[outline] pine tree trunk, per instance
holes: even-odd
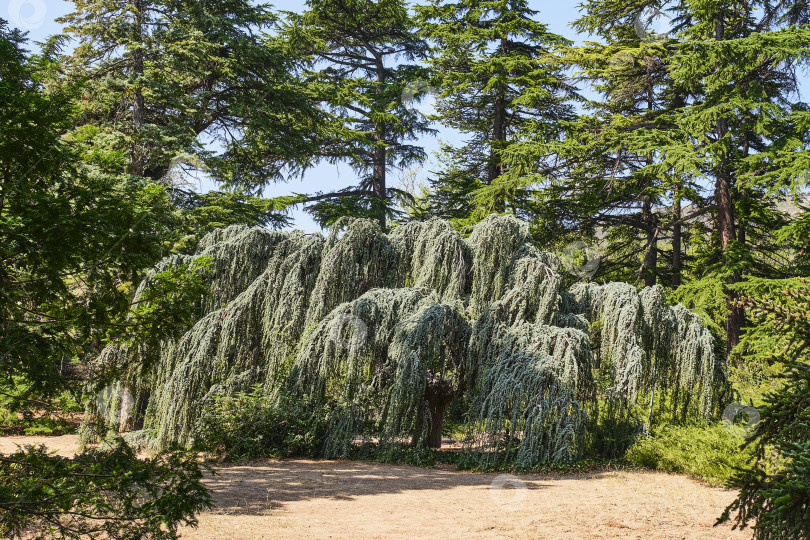
[[[386,152],[385,148],[374,148],[373,176],[373,193],[375,198],[378,199],[378,205],[376,211],[376,217],[382,229],[385,230],[386,226],[386,214],[385,210],[387,194],[386,191]],[[375,137],[376,141],[382,139]]]
[[[384,146],[376,146],[373,151],[372,190],[377,203],[375,211],[376,217],[382,229],[385,230],[386,226],[386,202],[387,198],[386,177],[386,150]],[[376,67],[377,75],[377,92],[382,93],[385,80],[385,72],[381,57],[377,57],[377,63]],[[385,140],[385,135],[384,126],[375,123],[374,141],[378,143],[383,144]]]
[[[504,97],[501,94],[495,97],[493,122],[492,141],[492,147],[490,153],[490,162],[488,170],[488,183],[491,184],[502,174],[502,165],[499,157],[495,149],[496,144],[503,140],[504,117],[505,113]]]
[[[652,196],[646,193],[642,195],[643,205],[643,214],[642,218],[646,227],[646,251],[643,263],[645,287],[650,287],[655,286],[657,279],[657,236],[658,232],[652,210]],[[648,111],[653,112],[655,103],[653,88],[650,86],[647,91],[648,107]],[[652,155],[647,155],[646,160],[647,166],[652,165],[653,161]],[[651,178],[649,182],[649,187],[652,188],[654,182]]]
[[[732,243],[737,240],[731,183],[732,179],[727,163],[727,157],[724,157],[716,173],[715,194],[718,216],[718,226],[722,253],[726,254]],[[731,361],[731,351],[740,341],[743,320],[742,309],[737,306],[737,294],[729,289],[726,298],[726,304],[730,312],[726,321],[727,343],[727,356]],[[719,142],[726,138],[729,132],[728,123],[724,117],[717,120],[716,136]],[[724,40],[724,14],[722,9],[717,17],[715,25],[715,37],[718,42]],[[736,274],[727,280],[730,285],[741,281],[741,276]]]
[[[504,89],[499,87],[496,92],[493,115],[492,138],[492,142],[490,150],[490,162],[488,168],[487,182],[490,185],[504,173],[503,163],[499,154],[496,149],[501,141],[505,141],[506,137],[506,107],[505,102]],[[500,214],[505,211],[505,201],[499,197],[494,202],[494,210]],[[501,40],[500,51],[504,55],[507,51],[506,40]]]
[[[679,222],[682,215],[680,189],[680,182],[676,187],[677,192],[675,194],[673,208],[673,217],[676,223],[673,228],[672,249],[672,287],[676,289],[681,286],[682,231],[682,226]]]
[[[500,158],[495,148],[503,139],[504,113],[505,115],[504,98],[498,95],[495,99],[495,108],[493,122],[493,128],[492,145],[490,153],[490,163],[488,169],[488,176],[487,181],[490,186],[496,179],[502,175],[503,171],[502,163],[500,162]],[[499,213],[504,212],[505,208],[505,204],[502,198],[498,197],[494,202],[494,210]]]
[[[646,225],[646,251],[643,263],[644,269],[643,275],[646,288],[656,285],[657,265],[657,233],[651,207],[651,198],[646,194],[643,198],[643,219]]]
[[[722,169],[717,175],[715,187],[715,195],[718,211],[718,226],[722,252],[725,254],[736,239],[735,223],[733,202],[731,194],[730,175]],[[742,323],[742,310],[737,305],[737,294],[729,289],[726,298],[726,304],[730,312],[726,321],[727,343],[727,354],[730,358],[732,349],[740,342]],[[730,285],[738,282],[742,279],[737,273],[727,280]],[[722,133],[725,122],[721,120],[718,124],[718,134]]]
[[[133,0],[133,40],[136,44],[136,48],[133,52],[133,72],[136,79],[134,93],[132,117],[133,127],[133,134],[137,139],[137,134],[141,129],[144,124],[144,110],[145,106],[142,88],[142,77],[144,73],[143,40],[143,0]],[[131,168],[132,174],[142,174],[143,170],[142,157],[138,155],[137,144],[132,147]]]

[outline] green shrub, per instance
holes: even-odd
[[[745,440],[744,431],[740,428],[720,422],[712,425],[694,425],[686,426],[664,425],[655,428],[650,436],[641,437],[631,446],[626,455],[626,460],[632,464],[645,468],[671,472],[684,473],[715,485],[728,485],[736,470],[748,464],[752,458],[752,451],[740,448]]]
[[[73,458],[60,457],[49,453],[44,446],[26,448],[10,455],[0,455],[0,535],[4,538],[132,538],[175,539],[180,525],[197,525],[195,514],[213,506],[210,495],[202,481],[204,469],[195,454],[182,451],[166,451],[144,460],[137,458],[133,450],[121,439],[109,440],[104,449],[88,449]]]
[[[457,464],[461,454],[457,452],[445,451],[429,448],[422,445],[413,445],[405,443],[392,443],[382,445],[370,442],[351,445],[347,458],[351,459],[393,464],[404,464],[413,466],[430,468],[440,464]]]
[[[219,396],[204,406],[203,412],[195,430],[194,447],[201,451],[208,452],[230,461],[243,461],[261,457],[316,456],[326,433],[326,414],[314,413],[300,401],[284,401],[276,404],[259,386],[250,391],[239,393],[233,396]]]
[[[599,417],[598,422],[594,423],[590,435],[589,450],[587,454],[598,459],[615,460],[623,459],[628,450],[642,433],[642,427],[632,418],[624,417],[611,413],[603,408],[603,412]]]

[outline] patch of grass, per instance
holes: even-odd
[[[446,464],[455,464],[458,452],[443,451],[406,444],[391,444],[381,445],[369,442],[352,446],[347,457],[352,460],[360,460],[392,464],[403,464],[421,467],[431,468],[441,463]]]
[[[639,438],[626,454],[626,461],[639,467],[668,472],[684,473],[713,485],[729,486],[731,479],[737,468],[745,466],[751,458],[751,450],[740,448],[745,440],[744,431],[740,428],[721,422],[709,425],[695,425],[685,426],[663,425],[654,429],[651,436]]]
[[[467,423],[459,421],[446,420],[442,427],[442,435],[457,440],[463,440],[467,433]]]

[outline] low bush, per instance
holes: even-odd
[[[746,466],[752,459],[752,451],[740,448],[745,440],[745,433],[742,428],[721,422],[709,425],[689,425],[685,426],[663,425],[654,429],[651,435],[639,438],[630,448],[625,457],[629,463],[645,468],[686,474],[703,480],[714,485],[728,485],[738,468]]]
[[[0,387],[0,434],[5,435],[26,435],[30,436],[39,435],[55,436],[75,432],[78,424],[78,415],[83,409],[76,397],[69,392],[65,391],[49,399],[30,399],[28,395],[30,385],[21,377],[15,377],[12,384],[5,384]]]
[[[228,461],[244,461],[261,457],[316,456],[326,433],[326,414],[313,413],[299,401],[283,401],[277,404],[259,386],[248,392],[237,393],[233,396],[219,396],[205,405],[194,435],[194,449],[210,453]]]

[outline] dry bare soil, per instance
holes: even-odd
[[[659,473],[617,472],[557,476],[525,475],[518,476],[461,472],[448,468],[431,469],[360,462],[296,460],[259,460],[247,464],[222,466],[207,482],[212,489],[218,507],[201,515],[198,529],[184,528],[182,537],[205,539],[312,538],[500,538],[577,539],[614,538],[652,539],[750,539],[748,531],[732,531],[729,526],[712,527],[717,517],[734,498],[735,492],[705,486],[684,476]],[[76,436],[56,437],[0,437],[0,452],[10,452],[18,444],[43,444],[65,456],[74,453]]]

